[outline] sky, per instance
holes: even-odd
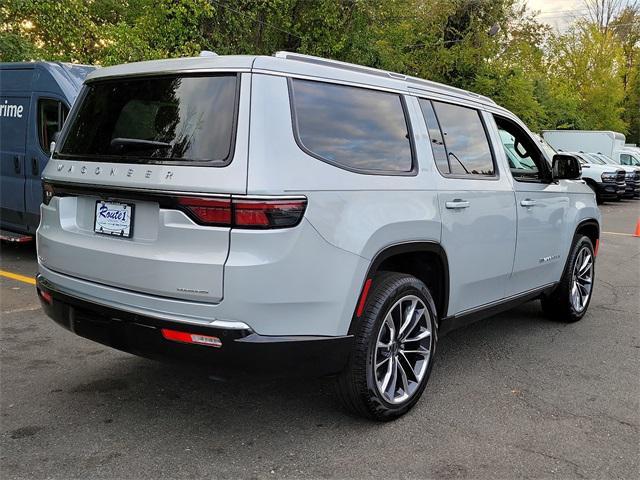
[[[546,23],[559,30],[564,31],[574,18],[585,15],[587,11],[583,0],[526,0],[529,9],[539,11],[538,19],[543,22]]]

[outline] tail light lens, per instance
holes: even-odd
[[[190,197],[180,197],[178,200],[178,205],[188,212],[199,223],[207,225],[220,225],[227,226],[231,225],[231,199],[221,199]]]
[[[295,226],[299,223],[304,213],[306,206],[306,199],[290,200],[245,200],[233,199],[234,215],[234,225],[237,227],[260,228],[283,228]]]
[[[266,199],[234,198],[228,199],[197,197],[178,197],[178,207],[184,211],[199,224],[215,226],[227,226],[235,228],[244,228],[269,229],[286,228],[296,226],[301,220],[306,208],[307,200],[303,198],[297,199]]]

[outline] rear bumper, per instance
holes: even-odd
[[[353,336],[330,337],[318,336],[270,336],[258,335],[249,328],[225,328],[197,325],[146,316],[102,306],[66,293],[45,279],[41,274],[36,277],[38,291],[48,294],[50,302],[43,299],[42,294],[38,295],[45,313],[64,328],[80,336],[113,348],[148,358],[191,362],[214,371],[265,374],[281,376],[320,376],[338,373],[345,367],[351,350]],[[216,347],[184,343],[165,339],[161,329],[168,329],[187,333],[219,338],[223,345]]]

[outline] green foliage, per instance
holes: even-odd
[[[579,20],[566,34],[556,34],[535,19],[517,0],[237,0],[5,0],[0,8],[0,61],[57,60],[106,65],[143,60],[196,55],[202,48],[222,54],[269,54],[282,49],[343,60],[427,78],[487,95],[520,116],[532,129],[555,128],[611,129],[628,132],[633,141],[640,141],[640,82],[638,70],[640,43],[640,15],[636,8],[626,7],[607,27]]]

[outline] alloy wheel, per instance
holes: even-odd
[[[387,402],[394,404],[399,404],[404,402],[412,396],[417,390],[425,376],[431,358],[432,344],[432,324],[430,314],[423,301],[415,295],[407,295],[396,301],[387,313],[378,333],[373,360],[374,375],[378,391]]]
[[[572,306],[577,312],[581,312],[585,309],[591,295],[593,279],[593,269],[594,265],[592,252],[588,247],[584,246],[580,250],[577,255],[573,271],[572,285],[570,293]]]

